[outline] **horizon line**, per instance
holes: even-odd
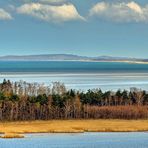
[[[49,54],[47,53],[43,54],[45,53],[41,53],[37,54],[10,54],[6,55],[8,54],[4,55],[1,55],[0,57],[16,56],[20,57],[23,56],[39,56],[54,55],[67,55],[71,56],[69,55],[73,56],[86,57],[91,58],[102,57],[106,57],[119,58],[123,58],[138,59],[148,59],[148,58],[133,57],[127,56],[120,56],[106,55],[91,56],[85,55],[76,54],[66,53],[54,53],[50,54],[49,52]]]

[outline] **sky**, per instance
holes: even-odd
[[[23,55],[46,54],[73,54],[87,56],[112,56],[144,58],[148,58],[148,0],[136,0],[132,1],[126,0],[0,0],[0,56],[7,55]]]

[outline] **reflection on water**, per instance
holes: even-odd
[[[136,132],[134,133],[93,133],[73,134],[36,134],[26,135],[26,138],[22,139],[11,139],[7,140],[3,139],[0,139],[0,148],[47,148],[147,148],[148,146],[148,133],[144,132],[146,133],[141,132],[137,133]]]
[[[116,90],[120,88],[123,89],[128,89],[131,87],[136,87],[148,90],[148,64],[144,64],[112,62],[82,62],[78,61],[73,62],[60,61],[40,61],[36,62],[32,61],[26,61],[22,62],[16,61],[0,61],[0,80],[1,82],[4,78],[9,79],[14,81],[18,81],[22,80],[30,82],[35,82],[48,84],[48,86],[52,82],[59,81],[65,83],[65,85],[69,88],[85,90],[95,88],[100,88],[104,90]]]
[[[19,73],[9,73],[5,74],[1,74],[0,77],[0,79],[1,83],[5,77],[5,79],[9,79],[12,81],[18,81],[22,80],[24,81],[31,82],[46,83],[44,84],[49,85],[53,82],[60,81],[58,82],[63,82],[67,87],[68,88],[79,89],[84,90],[96,88],[100,88],[103,90],[116,90],[120,88],[121,89],[128,89],[131,87],[136,87],[148,90],[148,74],[146,73],[73,73],[75,74],[69,73],[25,73],[27,74]]]

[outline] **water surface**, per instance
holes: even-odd
[[[18,81],[22,80],[24,81],[31,82],[46,83],[44,84],[49,85],[53,82],[58,81],[65,83],[66,87],[69,88],[85,90],[96,88],[100,88],[104,90],[130,89],[132,87],[136,87],[148,90],[148,64],[140,64],[109,62],[76,62],[52,61],[40,62],[42,61],[36,62],[18,62],[12,61],[14,62],[0,62],[0,81],[3,81],[4,78],[9,79],[12,81]]]
[[[0,139],[0,148],[47,148],[148,148],[148,133],[140,132],[139,133],[135,132],[136,133],[93,133],[73,134],[36,134],[26,135],[26,138],[22,139],[11,139],[7,140],[3,139]]]

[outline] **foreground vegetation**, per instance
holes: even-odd
[[[13,135],[16,137],[18,135],[26,133],[74,133],[93,132],[129,132],[144,131],[148,131],[148,120],[51,120],[49,121],[31,121],[3,122],[0,123],[0,133],[6,133],[6,136],[4,137],[12,137]]]
[[[109,91],[103,92],[99,89],[89,90],[87,92],[83,92],[72,90],[66,90],[65,85],[58,82],[53,83],[52,86],[45,86],[40,84],[34,83],[30,84],[22,81],[18,82],[12,83],[8,80],[8,81],[4,80],[0,85],[0,121],[16,121],[39,120],[62,119],[148,119],[148,92],[134,88],[129,91],[124,90],[123,92],[119,90],[116,92]]]

